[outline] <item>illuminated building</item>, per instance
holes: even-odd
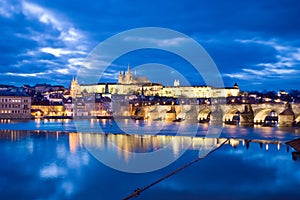
[[[73,98],[75,98],[81,95],[81,91],[80,86],[78,83],[77,79],[75,79],[73,78],[71,83],[70,90],[70,96]]]
[[[32,105],[31,108],[31,112],[32,116],[36,117],[49,116],[66,116],[65,109],[63,105]]]
[[[107,83],[85,84],[79,84],[77,80],[73,78],[70,88],[70,92],[72,97],[73,98],[77,97],[84,93],[106,93],[122,95],[127,95],[136,94],[148,96],[174,97],[195,98],[208,98],[221,97],[238,96],[240,92],[238,85],[236,83],[233,87],[217,88],[210,86],[180,86],[179,80],[174,80],[174,86],[163,86],[162,84],[150,82],[147,77],[141,76],[137,76],[135,71],[133,75],[130,70],[130,66],[128,66],[127,72],[119,72],[118,83]]]
[[[130,66],[128,66],[127,72],[123,71],[125,72],[120,71],[118,79],[118,84],[136,84],[147,83],[151,82],[146,78],[148,77],[141,76],[137,76],[136,74],[136,70],[133,76],[130,70]]]
[[[14,92],[10,91],[1,91],[0,94],[0,118],[11,119],[26,118],[30,118],[31,116],[30,112],[31,102],[31,97],[23,93],[18,91]]]

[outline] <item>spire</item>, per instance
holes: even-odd
[[[130,65],[128,63],[128,69],[127,73],[130,74]]]
[[[118,79],[118,83],[122,83],[123,82],[123,78],[122,71],[120,71]]]

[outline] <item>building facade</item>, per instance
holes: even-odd
[[[30,97],[23,93],[19,92],[14,92],[7,91],[3,92],[0,92],[0,118],[5,119],[18,119],[31,118],[31,110],[30,112],[31,106],[31,97]]]
[[[141,76],[137,76],[136,73],[132,74],[128,65],[127,72],[120,72],[117,83],[108,83],[86,84],[78,84],[77,80],[73,79],[71,84],[70,91],[72,98],[77,97],[83,93],[106,93],[122,95],[127,95],[136,94],[148,96],[174,97],[181,98],[214,98],[223,97],[238,96],[240,92],[238,85],[236,83],[233,87],[217,88],[210,86],[180,86],[179,80],[174,80],[174,86],[163,86],[162,84],[150,82],[146,77]]]

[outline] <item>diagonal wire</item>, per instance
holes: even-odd
[[[150,184],[143,188],[138,188],[130,195],[124,198],[123,200],[128,200],[134,197],[135,197],[139,196],[142,192],[157,184],[162,181],[172,176],[182,170],[186,168],[195,163],[196,163],[220,148],[230,139],[227,139],[216,148],[200,157],[199,157],[192,161],[175,170],[161,178]]]

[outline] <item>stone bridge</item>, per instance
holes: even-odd
[[[158,105],[144,106],[141,108],[139,108],[139,116],[143,117],[150,120],[162,120],[171,121],[177,119],[181,119],[193,121],[208,122],[219,121],[230,124],[258,124],[269,125],[290,126],[294,124],[300,123],[300,103],[287,104],[271,103],[264,103],[260,104],[231,104],[203,105]],[[133,116],[137,113],[136,110],[137,108],[132,107],[130,112]]]

